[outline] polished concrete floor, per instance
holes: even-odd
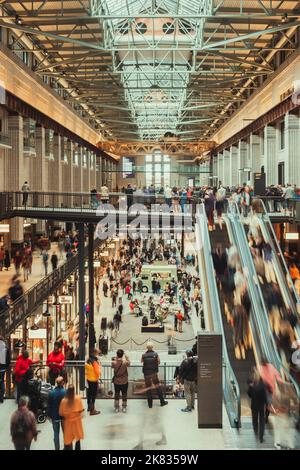
[[[146,402],[142,400],[130,400],[128,404],[128,413],[115,414],[113,408],[113,402],[109,400],[97,400],[97,409],[101,410],[101,415],[90,417],[86,412],[83,419],[84,433],[84,439],[82,443],[82,449],[91,450],[131,450],[135,448],[142,448],[146,450],[201,450],[208,449],[212,450],[248,448],[271,449],[273,445],[272,434],[268,429],[266,433],[266,441],[262,444],[257,443],[252,430],[250,420],[244,422],[242,430],[238,431],[231,428],[224,407],[223,416],[223,429],[198,429],[197,422],[197,411],[190,413],[184,413],[180,411],[185,405],[185,400],[170,400],[166,407],[161,408],[157,401],[152,409],[148,409]],[[0,450],[9,450],[14,448],[10,439],[9,428],[10,417],[16,406],[14,400],[7,400],[0,407]],[[53,436],[51,422],[47,422],[39,426],[40,431],[37,442],[33,443],[32,450],[53,450]],[[165,439],[164,444],[158,442],[163,438]]]

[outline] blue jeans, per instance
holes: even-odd
[[[4,384],[5,372],[7,371],[3,370],[0,370],[0,400],[3,400],[5,392],[5,382]]]
[[[54,440],[55,450],[60,450],[60,441],[59,437],[60,433],[61,420],[52,420],[52,424],[54,433]]]

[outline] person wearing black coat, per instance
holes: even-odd
[[[253,380],[249,382],[248,395],[250,397],[251,401],[252,423],[254,432],[262,444],[264,435],[266,416],[266,407],[268,403],[268,397],[267,390],[266,386],[261,377],[257,369],[255,367],[253,374]]]

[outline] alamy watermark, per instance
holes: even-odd
[[[179,204],[175,209],[166,204],[152,204],[150,208],[143,204],[136,203],[128,207],[125,201],[121,201],[116,209],[114,205],[107,203],[103,203],[97,208],[96,213],[100,220],[97,225],[95,232],[95,237],[104,240],[115,237],[136,239],[140,238],[144,239],[148,238],[152,238],[159,235],[166,239],[172,238],[171,234],[176,234],[177,236],[189,234],[194,234],[194,228],[192,212],[192,206],[186,205],[183,210]]]

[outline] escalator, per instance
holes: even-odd
[[[258,340],[255,344],[260,344],[262,348],[256,350],[258,362],[260,362],[262,355],[266,358],[268,362],[274,365],[277,370],[281,372],[281,374],[291,385],[293,395],[293,399],[297,409],[300,401],[300,389],[288,370],[283,364],[280,356],[277,347],[273,332],[271,328],[268,311],[265,301],[266,287],[266,283],[261,283],[254,262],[253,256],[250,249],[246,233],[247,229],[243,223],[237,204],[229,202],[229,212],[227,216],[230,221],[232,229],[235,235],[235,243],[239,248],[239,253],[245,267],[248,272],[248,288],[251,293],[251,300],[253,303],[253,309],[255,321],[251,321],[252,331]],[[274,255],[276,255],[275,248],[271,244]]]
[[[248,386],[247,382],[251,374],[252,369],[256,364],[254,353],[252,348],[247,350],[245,359],[237,359],[234,351],[233,332],[233,328],[227,320],[224,308],[224,298],[221,290],[218,289],[219,300],[222,316],[222,320],[225,337],[229,359],[239,385],[241,398],[241,415],[250,415],[249,402],[247,392]],[[226,224],[221,231],[217,225],[215,231],[209,232],[212,251],[219,245],[221,245],[223,250],[230,247],[231,244]]]
[[[272,252],[272,262],[275,279],[278,288],[277,295],[279,300],[279,304],[282,305],[284,310],[297,318],[298,316],[298,322],[295,326],[294,331],[296,340],[300,338],[299,313],[299,299],[293,283],[278,241],[271,222],[264,206],[263,201],[256,199],[254,204],[255,210],[252,222],[252,224],[254,219],[256,225],[260,230],[261,235],[264,242],[270,245]],[[261,279],[260,285],[264,298],[267,299],[268,295],[268,291],[272,288],[265,279]],[[246,236],[249,231],[248,221],[242,219]]]

